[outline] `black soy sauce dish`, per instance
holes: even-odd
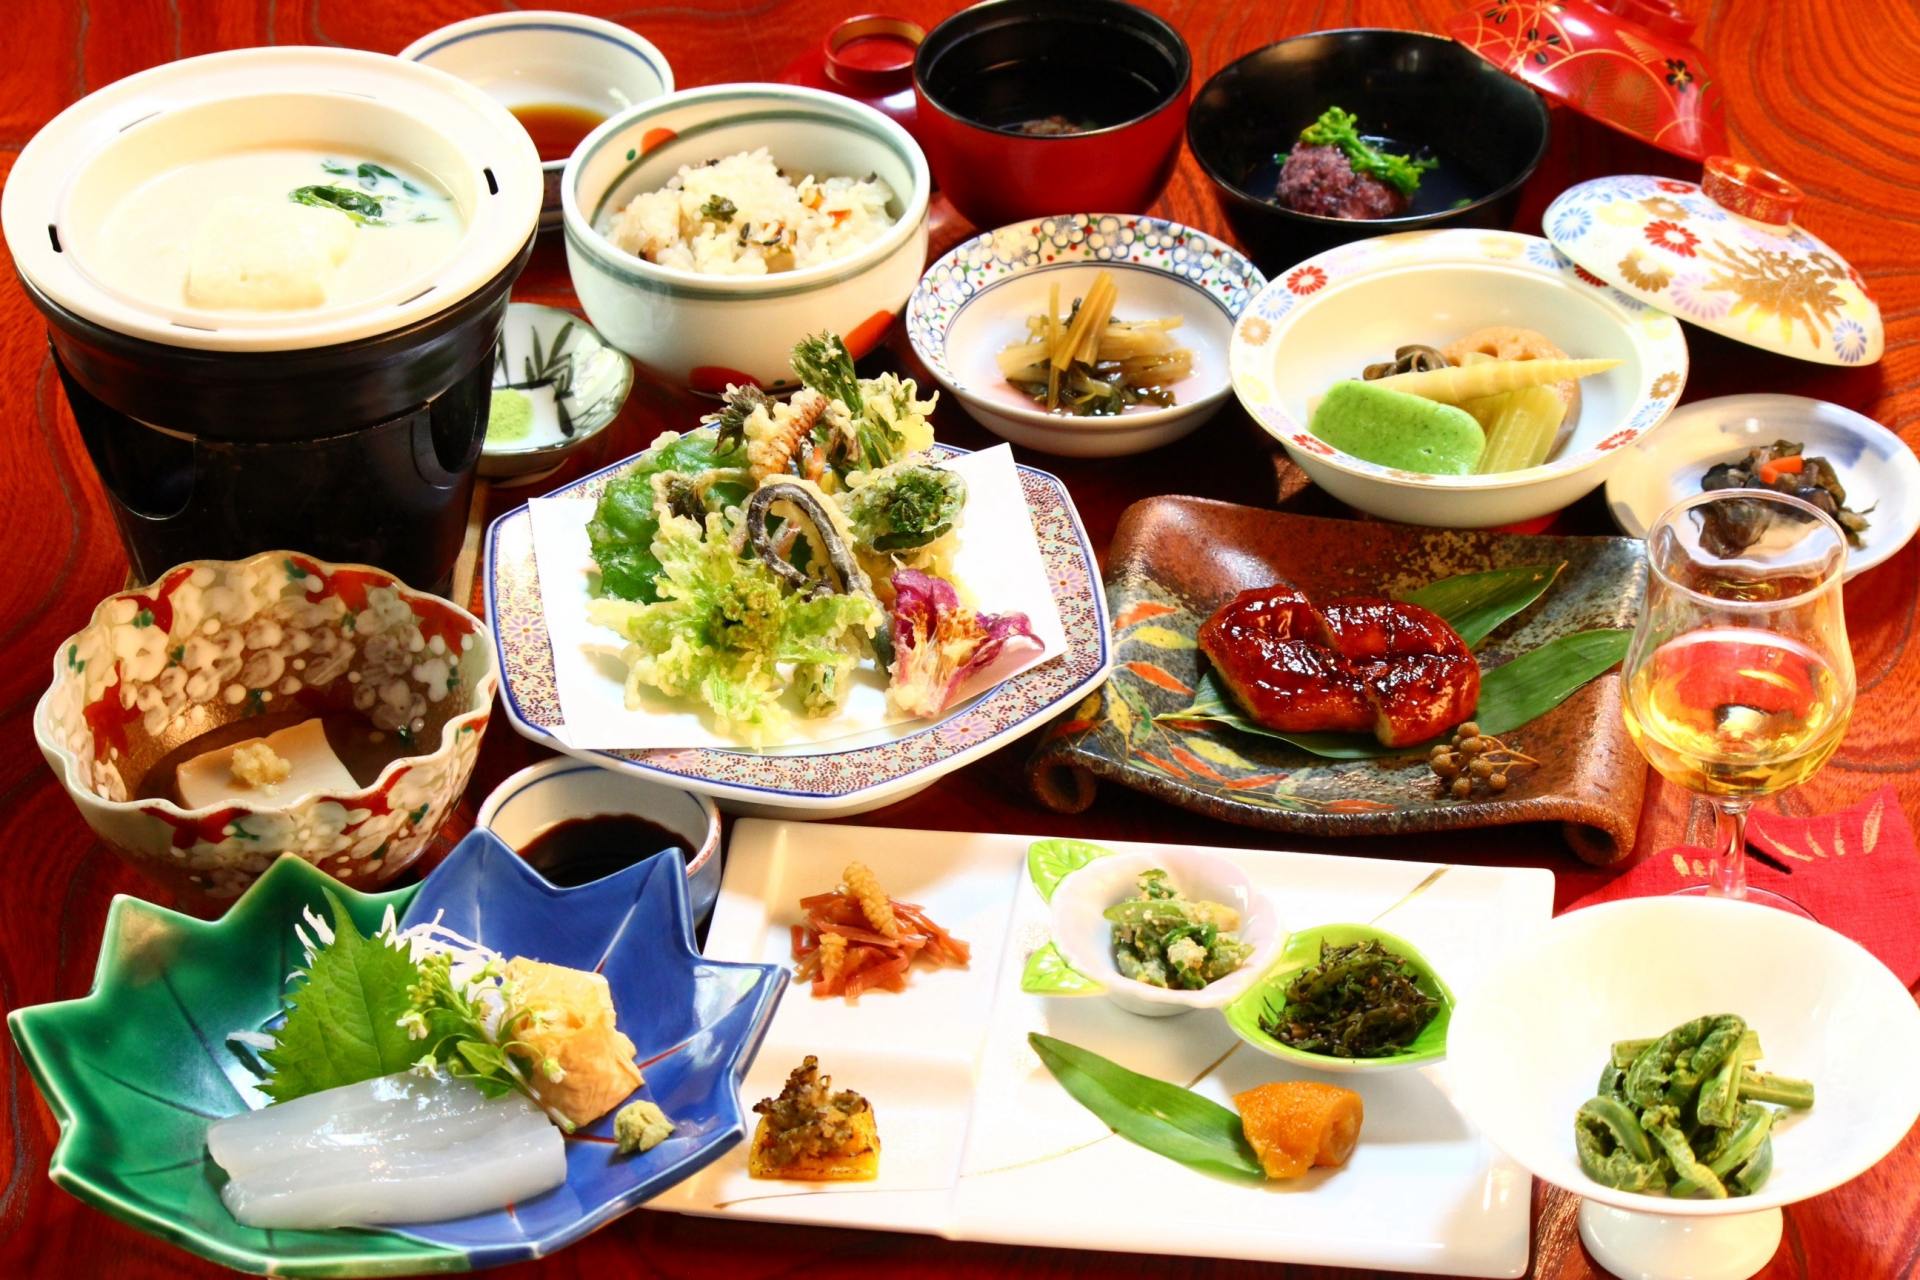
[[[1285,40],[1246,54],[1208,79],[1192,103],[1187,122],[1187,140],[1237,241],[1269,276],[1334,245],[1378,235],[1443,227],[1510,227],[1523,186],[1545,153],[1549,137],[1548,109],[1536,93],[1449,38],[1384,28],[1317,32]],[[1354,114],[1358,133],[1386,151],[1438,160],[1438,167],[1425,173],[1406,214],[1386,218],[1348,219],[1295,212],[1279,203],[1275,194],[1281,166],[1303,130],[1333,106]]]

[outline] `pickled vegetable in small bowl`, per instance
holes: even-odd
[[[1100,854],[1060,880],[1050,897],[1052,942],[1067,965],[1091,981],[1120,1008],[1148,1017],[1170,1016],[1202,1008],[1217,1008],[1238,997],[1275,960],[1286,937],[1272,905],[1238,866],[1221,857],[1196,850],[1169,848],[1152,853]],[[1146,904],[1144,880],[1177,895],[1159,901],[1219,914],[1211,938],[1227,942],[1225,951],[1206,944],[1207,963],[1220,953],[1225,970],[1194,987],[1158,983],[1140,969],[1143,949],[1164,953],[1199,945],[1207,922],[1201,919],[1185,930],[1144,929],[1123,909],[1119,923],[1114,918],[1118,904]],[[1141,947],[1148,933],[1156,936],[1152,947]],[[1185,935],[1166,943],[1169,932]],[[1159,961],[1157,956],[1146,957],[1149,966]]]
[[[1223,1010],[1229,1026],[1242,1040],[1272,1056],[1317,1070],[1333,1072],[1389,1071],[1429,1065],[1444,1059],[1454,997],[1429,961],[1411,943],[1383,930],[1360,924],[1330,924],[1293,933],[1274,965]],[[1424,1002],[1430,1013],[1414,1035],[1392,1052],[1365,1056],[1313,1051],[1284,1042],[1266,1029],[1289,1002],[1289,990],[1296,980],[1322,963],[1323,950],[1363,947],[1354,957],[1368,971],[1389,972],[1392,958],[1401,962],[1409,991],[1398,1013],[1418,1021],[1419,1011],[1404,1006]],[[1381,948],[1389,955],[1385,958],[1374,954]],[[1326,976],[1338,982],[1338,973]]]

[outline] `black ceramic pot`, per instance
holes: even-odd
[[[102,481],[137,578],[149,581],[169,566],[193,559],[239,559],[267,547],[293,546],[332,562],[376,564],[421,589],[445,591],[460,549],[486,425],[492,358],[512,284],[531,254],[532,237],[505,270],[450,308],[408,328],[336,346],[281,352],[217,352],[162,345],[108,330],[63,309],[22,281],[47,318],[56,364],[90,457]]]

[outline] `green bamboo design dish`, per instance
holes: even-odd
[[[1228,1025],[1242,1040],[1270,1056],[1323,1072],[1370,1072],[1398,1070],[1437,1063],[1445,1058],[1447,1034],[1454,1006],[1454,996],[1428,960],[1409,942],[1383,930],[1361,924],[1331,924],[1292,933],[1275,964],[1251,987],[1222,1010]],[[1352,1058],[1311,1053],[1286,1045],[1261,1029],[1260,1020],[1268,1005],[1284,1006],[1287,987],[1299,973],[1319,960],[1322,942],[1341,947],[1373,938],[1406,960],[1415,973],[1415,985],[1440,1002],[1434,1017],[1402,1053],[1374,1058]]]

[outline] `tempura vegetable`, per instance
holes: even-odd
[[[958,698],[968,680],[994,663],[1010,644],[1041,645],[1025,613],[981,614],[962,606],[951,582],[905,568],[891,579],[895,594],[892,621],[892,639],[895,652],[888,695],[890,703],[906,714],[925,717],[940,714]]]
[[[723,726],[756,744],[785,728],[791,715],[779,702],[787,683],[781,664],[838,664],[884,621],[876,604],[865,595],[841,593],[806,596],[792,589],[762,560],[739,557],[720,515],[709,515],[704,526],[685,516],[667,515],[651,547],[662,567],[656,604],[603,599],[589,602],[589,618],[631,641],[622,657],[628,667],[626,694],[628,707],[642,705],[641,688],[650,686],[670,696],[698,698]]]

